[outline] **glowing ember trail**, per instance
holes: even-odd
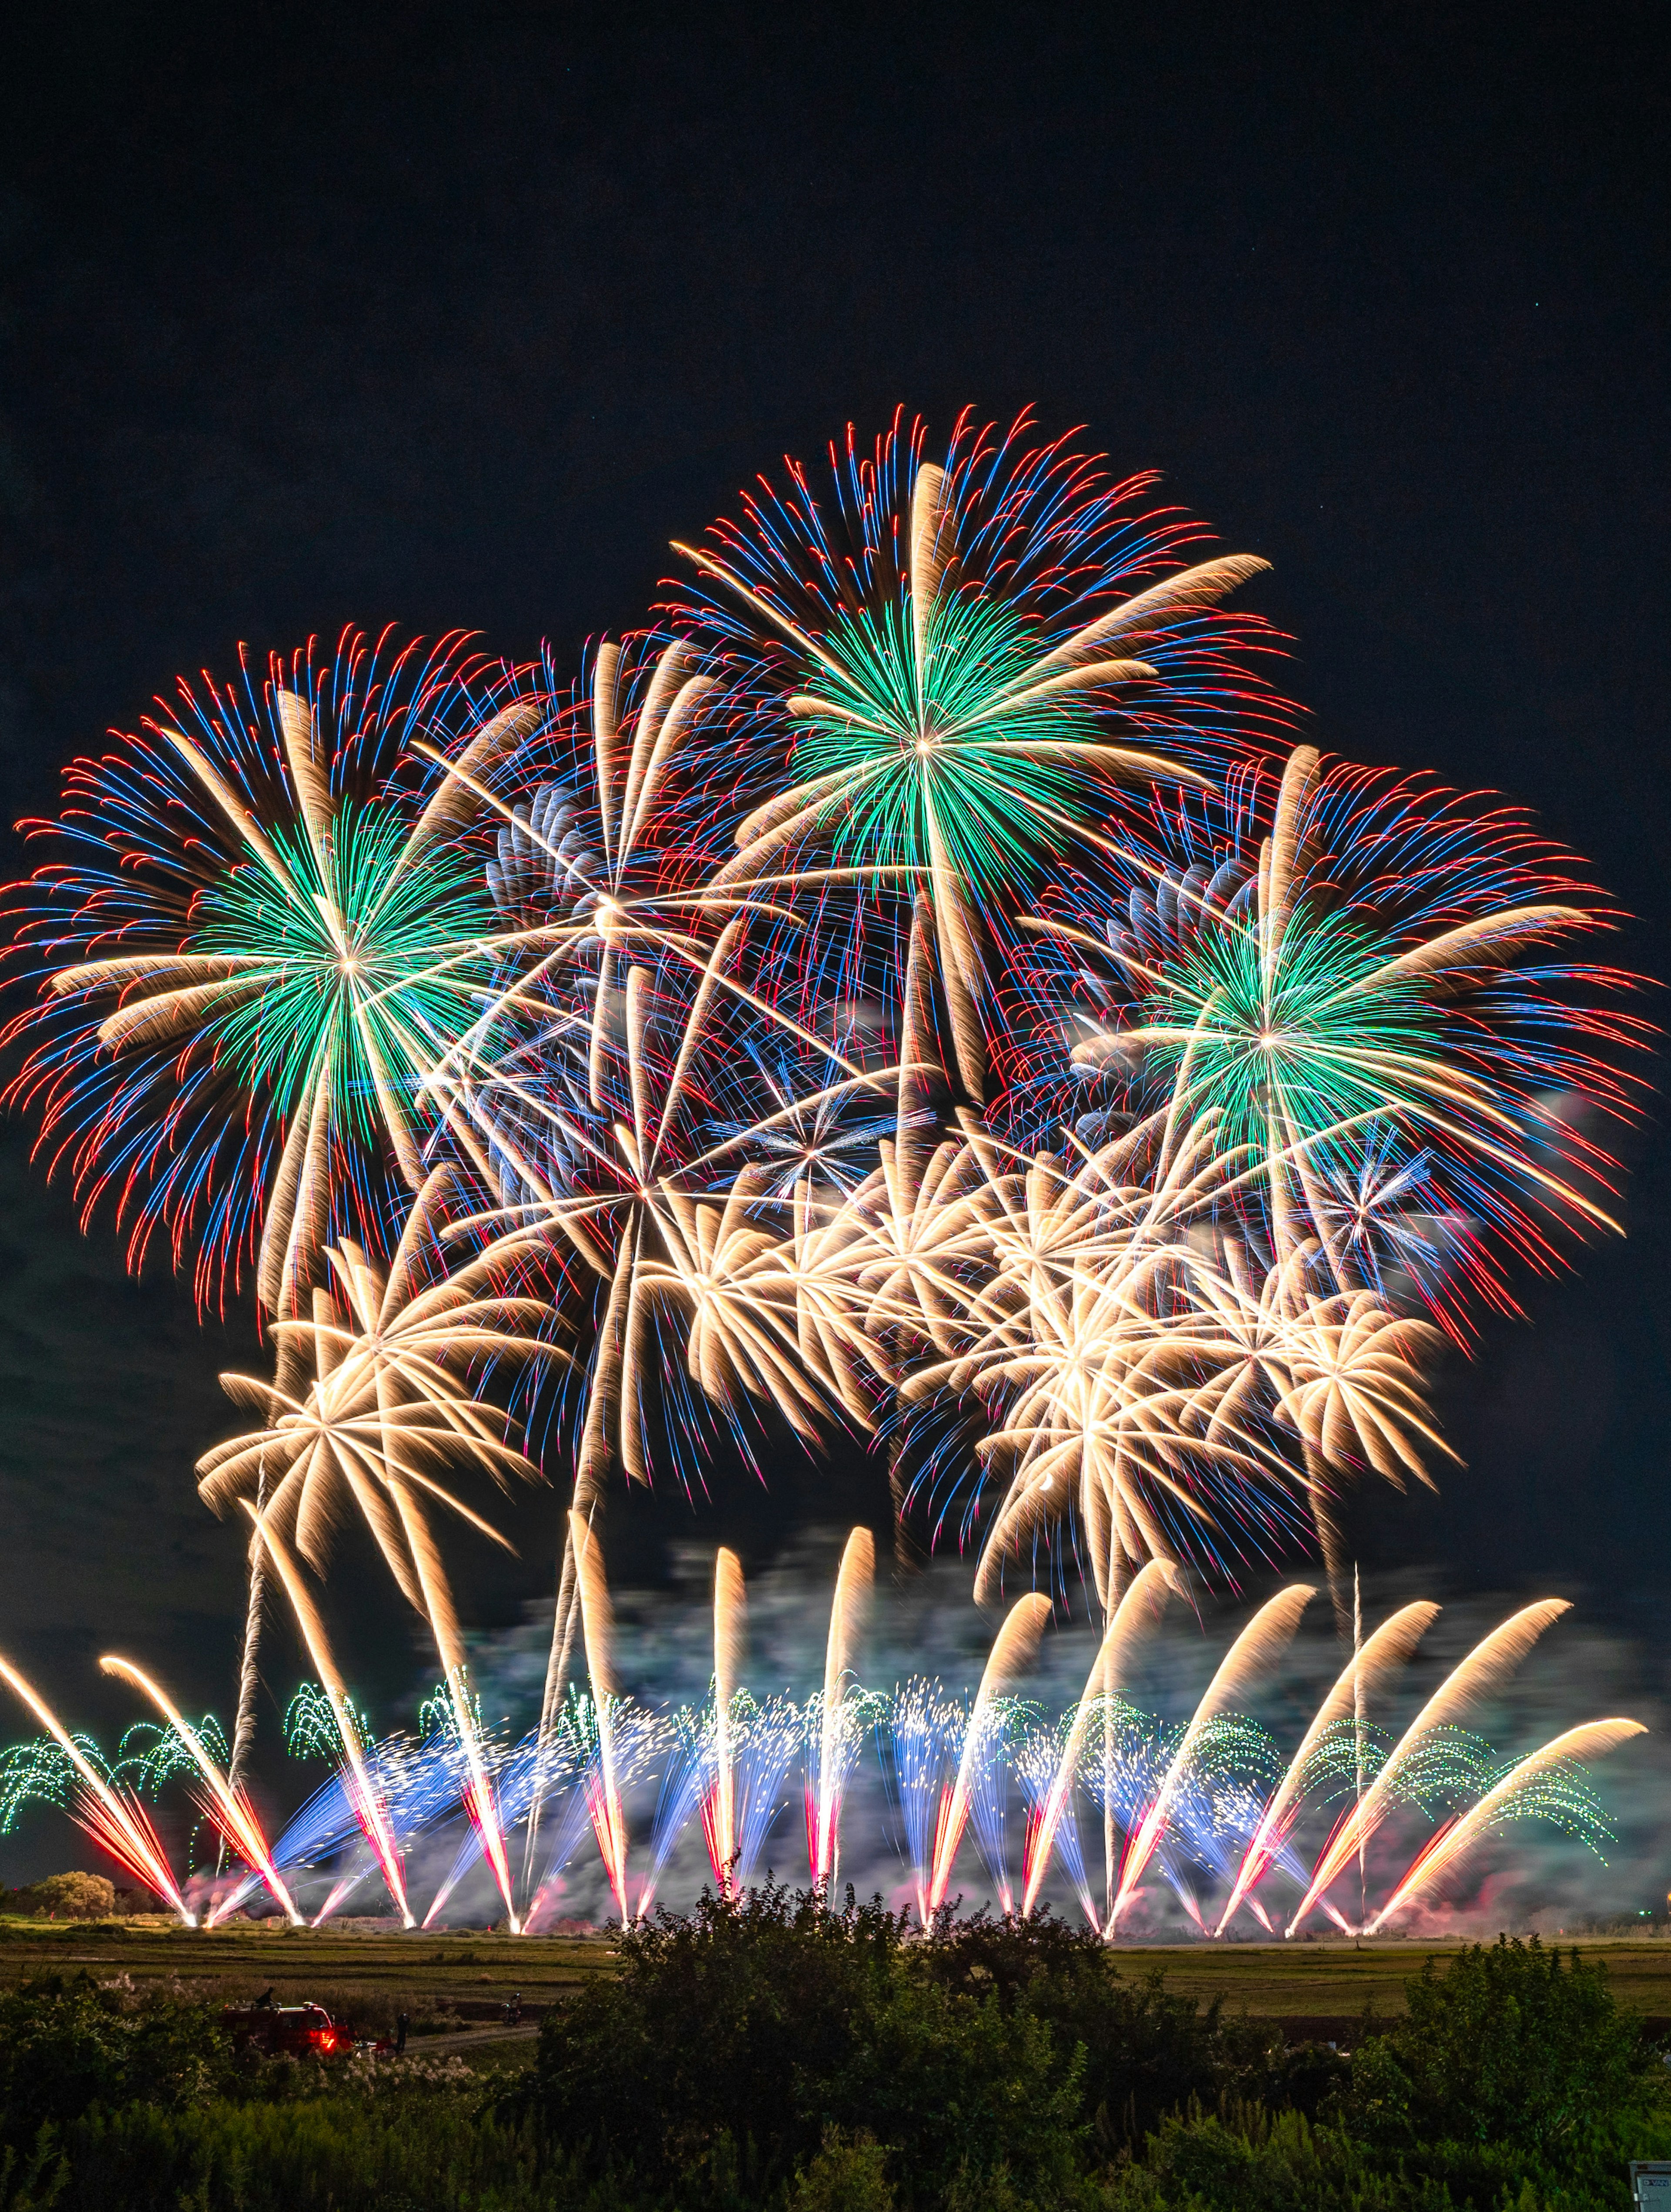
[[[1570,1607],[1569,1601],[1546,1599],[1523,1609],[1491,1632],[1457,1667],[1415,1717],[1364,1795],[1338,1827],[1318,1861],[1305,1894],[1285,1932],[1291,1938],[1305,1915],[1356,1854],[1360,1838],[1370,1836],[1390,1808],[1392,1787],[1418,1743],[1432,1731],[1454,1722],[1478,1699],[1512,1673],[1543,1632]]]
[[[868,1528],[852,1529],[844,1549],[833,1595],[827,1640],[823,1698],[819,1715],[818,1771],[812,1832],[811,1871],[813,1881],[830,1892],[836,1881],[838,1864],[840,1810],[846,1770],[845,1692],[874,1575],[874,1540]]]
[[[1522,1760],[1461,1818],[1448,1826],[1425,1845],[1395,1891],[1366,1925],[1363,1933],[1371,1935],[1417,1893],[1440,1877],[1498,1821],[1513,1816],[1516,1799],[1532,1782],[1565,1764],[1588,1762],[1606,1754],[1621,1742],[1647,1732],[1643,1724],[1626,1718],[1613,1718],[1584,1724],[1567,1731]]]
[[[294,1926],[306,1923],[277,1871],[252,1806],[242,1790],[234,1791],[204,1750],[200,1739],[158,1685],[134,1663],[115,1655],[106,1655],[100,1659],[100,1670],[131,1681],[156,1705],[200,1772],[210,1794],[206,1808],[224,1836],[258,1872]]]
[[[1138,1883],[1164,1829],[1180,1781],[1185,1774],[1206,1723],[1230,1706],[1254,1676],[1263,1671],[1292,1639],[1303,1608],[1316,1593],[1309,1585],[1292,1585],[1267,1603],[1237,1638],[1199,1704],[1154,1800],[1127,1847],[1120,1883],[1105,1931],[1111,1940],[1121,1912]]]
[[[1023,1914],[1030,1916],[1048,1869],[1057,1829],[1075,1784],[1091,1721],[1102,1699],[1105,1728],[1107,1705],[1121,1686],[1125,1670],[1138,1644],[1157,1625],[1173,1586],[1176,1572],[1167,1562],[1150,1561],[1129,1583],[1109,1624],[1086,1681],[1085,1691],[1076,1711],[1044,1808],[1028,1833]]]
[[[584,1645],[597,1720],[599,1754],[599,1774],[587,1782],[590,1814],[603,1861],[623,1926],[630,1917],[627,1903],[628,1834],[617,1782],[613,1704],[617,1693],[612,1668],[612,1619],[600,1542],[581,1516],[570,1509],[570,1532]]]
[[[954,1863],[968,1819],[973,1767],[984,1749],[982,1741],[993,1700],[1004,1693],[1032,1658],[1051,1609],[1050,1601],[1037,1592],[1024,1595],[1007,1615],[994,1639],[969,1718],[956,1782],[941,1805],[928,1900],[931,1912],[945,1905]]]
[[[100,1776],[57,1718],[21,1674],[0,1658],[0,1675],[48,1732],[70,1761],[82,1785],[83,1799],[76,1820],[115,1859],[175,1909],[186,1926],[197,1926],[196,1917],[185,1904],[166,1863],[160,1842],[143,1808],[125,1793],[118,1793]]]
[[[1284,1841],[1300,1806],[1308,1763],[1328,1729],[1351,1711],[1359,1724],[1368,1690],[1407,1661],[1441,1608],[1430,1601],[1417,1601],[1401,1609],[1373,1633],[1340,1677],[1317,1711],[1265,1810],[1239,1869],[1234,1886],[1213,1932],[1220,1936],[1243,1899],[1261,1878]]]
[[[715,1879],[723,1894],[730,1894],[738,1847],[735,1758],[733,1739],[734,1709],[746,1640],[746,1601],[741,1564],[733,1552],[721,1546],[716,1555],[713,1605],[714,1650],[714,1780],[704,1817]]]
[[[377,1860],[388,1891],[407,1928],[416,1924],[407,1901],[400,1857],[389,1824],[387,1808],[367,1769],[352,1708],[315,1606],[290,1557],[273,1528],[245,1502],[261,1542],[279,1574],[315,1671],[324,1688],[342,1748],[353,1808]],[[319,1917],[325,1918],[337,1900],[333,1899]]]

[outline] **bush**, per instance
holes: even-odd
[[[827,2131],[872,2136],[902,2205],[937,2203],[961,2166],[983,2173],[1005,2160],[1026,2185],[1071,2172],[1079,2147],[1080,2054],[1063,2055],[1045,2021],[988,1992],[975,1996],[919,1969],[921,1949],[905,1945],[905,1919],[874,1903],[834,1912],[814,1896],[769,1886],[740,1901],[707,1896],[688,1921],[666,1915],[621,1937],[619,1973],[546,2016],[534,2073],[507,2100],[507,2111],[534,2116],[556,2143],[585,2156],[592,2172],[631,2174],[654,2189],[678,2187],[680,2204],[763,2202],[800,2169],[805,2189],[837,2186],[832,2160],[854,2177],[872,2165],[833,2148]]]
[[[1380,2160],[1340,2130],[1313,2127],[1300,2112],[1268,2117],[1256,2108],[1231,2109],[1230,2114],[1169,2118],[1145,2146],[1139,2162],[1112,2176],[1103,2200],[1108,2212],[1449,2212],[1455,2202],[1444,2183],[1425,2175],[1407,2176],[1396,2164]],[[1496,2203],[1494,2195],[1478,2200],[1482,2207]]]
[[[1316,2046],[1286,2050],[1276,2028],[1169,1996],[1158,1977],[1127,1983],[1102,1946],[1048,1919],[945,1921],[925,1943],[876,1901],[835,1913],[814,1896],[774,1888],[626,1933],[620,1972],[549,2014],[532,2075],[482,2081],[459,2061],[237,2062],[207,2008],[52,1978],[0,1997],[0,2212],[1625,2212],[1625,2162],[1671,2154],[1671,2110],[1659,2069],[1598,1970],[1530,1944],[1472,1950],[1407,1984],[1410,2014],[1346,2060]]]
[[[169,2112],[143,2105],[89,2114],[58,2142],[50,2130],[31,2158],[14,2163],[18,2197],[0,2196],[9,2212],[453,2212],[465,2205],[486,2212],[549,2212],[555,2204],[587,2212],[615,2212],[616,2199],[592,2200],[584,2185],[566,2192],[561,2170],[544,2162],[531,2134],[482,2116],[477,2096],[418,2092],[365,2097],[341,2091],[288,2106],[216,2101],[198,2109]]]
[[[1455,1956],[1442,1977],[1430,1958],[1420,1977],[1407,1984],[1407,2015],[1359,2049],[1342,2112],[1358,2135],[1389,2146],[1427,2142],[1511,2142],[1540,2154],[1582,2128],[1607,2128],[1644,2102],[1658,2066],[1638,2024],[1618,2011],[1603,1967],[1571,1954],[1564,1968],[1560,1951],[1501,1936],[1494,1948],[1474,1947]]]
[[[69,1984],[57,1975],[31,1981],[0,1995],[0,2143],[21,2151],[32,2144],[44,2124],[61,2129],[96,2105],[110,2107],[141,2102],[161,2112],[178,2111],[235,2085],[239,2074],[230,2045],[207,2009],[153,1996],[134,2001],[116,1991],[99,1989],[84,1972]]]
[[[1070,1928],[1049,1917],[994,1919],[984,1911],[961,1923],[944,1917],[931,1942],[915,1952],[926,1972],[939,1984],[974,1996],[990,1990],[1002,2008],[1044,2023],[1062,2059],[1083,2051],[1082,2108],[1105,2150],[1140,2141],[1165,2117],[1194,2100],[1212,2104],[1227,2097],[1285,2108],[1295,2105],[1314,2118],[1321,2102],[1349,2078],[1348,2063],[1324,2047],[1308,2045],[1290,2051],[1276,2023],[1245,2019],[1224,2020],[1218,2000],[1203,2009],[1194,1998],[1168,1994],[1159,1969],[1133,1983],[1121,1978],[1114,1957],[1095,1931]]]
[[[819,2153],[796,2180],[787,2198],[786,2212],[892,2212],[898,2199],[886,2176],[884,2154],[867,2133],[848,2140],[836,2130],[830,2130]]]

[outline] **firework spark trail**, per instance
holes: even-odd
[[[671,1746],[660,1778],[652,1828],[650,1870],[639,1895],[639,1917],[647,1918],[667,1864],[692,1819],[703,1820],[705,1808],[712,1802],[712,1729],[703,1724],[703,1717],[683,1708],[673,1717]]]
[[[1097,1699],[1109,1700],[1123,1687],[1126,1673],[1139,1645],[1157,1626],[1174,1585],[1176,1570],[1153,1560],[1139,1570],[1121,1597],[1099,1647],[1063,1747],[1060,1758],[1030,1839],[1024,1870],[1024,1915],[1030,1916],[1048,1872],[1057,1830],[1072,1797]]]
[[[537,1740],[523,1741],[507,1751],[495,1745],[488,1763],[490,1768],[501,1832],[510,1833],[528,1811],[534,1792],[538,1759]],[[427,1910],[424,1924],[432,1924],[442,1911],[462,1880],[487,1856],[487,1842],[482,1826],[472,1820],[462,1838],[451,1867]]]
[[[1534,1782],[1562,1766],[1587,1763],[1607,1753],[1620,1743],[1647,1731],[1642,1724],[1628,1718],[1611,1718],[1571,1729],[1521,1761],[1461,1818],[1449,1824],[1425,1844],[1388,1901],[1382,1905],[1363,1930],[1367,1936],[1376,1934],[1387,1919],[1419,1891],[1438,1879],[1497,1822],[1513,1816],[1516,1798]]]
[[[1369,1691],[1407,1662],[1441,1608],[1430,1601],[1416,1601],[1400,1609],[1374,1632],[1341,1674],[1318,1709],[1259,1821],[1214,1932],[1220,1936],[1239,1905],[1261,1878],[1298,1811],[1310,1760],[1327,1732],[1351,1711],[1354,1723],[1354,1763],[1359,1775],[1356,1802],[1361,1802],[1362,1728],[1364,1705]]]
[[[1022,1735],[1028,1716],[1015,1700],[1000,1697],[992,1699],[983,1712],[980,1733],[971,1747],[969,1762],[969,1822],[1000,1912],[1008,1917],[1016,1911],[1008,1850],[1008,1778],[1025,1753]]]
[[[775,1820],[789,1800],[785,1784],[793,1762],[805,1741],[805,1724],[802,1711],[787,1697],[775,1697],[761,1703],[747,1700],[742,1734],[738,1822],[738,1884],[752,1880]],[[839,1822],[836,1839],[839,1846]]]
[[[8,1745],[0,1755],[0,1834],[12,1833],[25,1807],[38,1802],[62,1810],[78,1785],[77,1770],[58,1742],[51,1735]],[[83,1735],[76,1740],[79,1747],[91,1760],[103,1756],[92,1735]]]
[[[443,1668],[445,1686],[469,1775],[463,1798],[471,1819],[481,1833],[483,1846],[503,1901],[510,1933],[520,1933],[503,1832],[483,1745],[467,1692],[465,1654],[453,1612],[451,1596],[429,1530],[404,1485],[393,1485],[394,1501],[417,1577],[426,1613]]]
[[[1024,1882],[1030,1884],[1038,1859],[1038,1839],[1069,1737],[1079,1720],[1078,1708],[1073,1708],[1054,1729],[1047,1725],[1030,1729],[1016,1750],[1012,1764],[1026,1808],[1023,1863]],[[1056,1812],[1051,1835],[1051,1850],[1061,1864],[1093,1931],[1100,1930],[1101,1919],[1091,1895],[1072,1793]],[[1024,1896],[1022,1913],[1026,1917],[1029,1908]]]
[[[346,1688],[334,1660],[319,1611],[276,1533],[254,1509],[246,1504],[254,1525],[256,1540],[273,1562],[287,1595],[313,1668],[323,1686],[349,1778],[349,1798],[374,1853],[392,1899],[407,1927],[416,1924],[405,1893],[400,1856],[389,1826],[387,1808],[366,1766],[364,1751]]]
[[[891,1779],[898,1796],[907,1855],[914,1879],[920,1925],[928,1926],[931,1915],[929,1895],[938,1843],[968,1724],[968,1714],[958,1702],[947,1697],[939,1683],[913,1677],[896,1696],[890,1717]]]
[[[336,1913],[375,1863],[374,1859],[356,1869],[351,1870],[335,1882],[319,1911],[308,1924],[314,1929],[321,1927]]]
[[[590,1810],[599,1846],[623,1927],[628,1923],[628,1834],[617,1777],[613,1707],[617,1693],[612,1663],[612,1617],[600,1541],[579,1513],[571,1510],[571,1531],[582,1636],[595,1712],[599,1752],[599,1773],[589,1787]]]
[[[1146,900],[1141,938],[1112,932],[1107,943],[1139,1000],[1139,1020],[1075,1048],[1082,1066],[1141,1055],[1162,1075],[1189,1059],[1194,1094],[1226,1111],[1232,1140],[1249,1138],[1260,1148],[1279,1267],[1308,1231],[1318,1236],[1337,1290],[1353,1288],[1316,1172],[1314,1150],[1335,1126],[1372,1115],[1495,1161],[1517,1141],[1513,1121],[1470,1064],[1480,1053],[1444,1052],[1444,1006],[1559,936],[1612,926],[1605,913],[1546,896],[1503,906],[1496,871],[1487,875],[1483,912],[1432,911],[1395,921],[1401,937],[1389,941],[1343,919],[1334,869],[1352,868],[1356,836],[1387,869],[1389,838],[1369,812],[1355,820],[1324,778],[1316,749],[1300,745],[1288,757],[1257,864],[1220,871],[1221,891],[1202,883],[1192,894],[1195,921],[1161,943]],[[1449,850],[1427,869],[1444,899],[1468,895]],[[1382,906],[1412,884],[1395,874],[1365,884]],[[1606,1217],[1569,1188],[1561,1199],[1601,1226]],[[1518,1170],[1532,1183],[1552,1182],[1528,1158]],[[1499,1076],[1512,1075],[1512,1058],[1498,1046]],[[1526,881],[1540,886],[1548,874],[1533,868]],[[1379,922],[1369,900],[1359,909]]]
[[[1521,1610],[1490,1632],[1456,1668],[1419,1712],[1377,1774],[1367,1794],[1340,1823],[1316,1863],[1307,1890],[1285,1932],[1291,1938],[1307,1913],[1356,1853],[1360,1835],[1370,1836],[1389,1808],[1392,1791],[1405,1765],[1424,1738],[1450,1723],[1513,1672],[1544,1632],[1571,1607],[1567,1601],[1545,1600]]]
[[[939,1820],[927,1900],[931,1913],[944,1906],[956,1857],[968,1818],[975,1765],[983,1754],[989,1714],[994,1701],[1006,1693],[1032,1659],[1052,1608],[1049,1600],[1036,1591],[1023,1596],[1010,1611],[994,1638],[967,1723],[957,1776]]]
[[[534,1301],[495,1291],[494,1275],[526,1260],[531,1239],[525,1234],[501,1238],[438,1280],[432,1279],[440,1221],[457,1182],[454,1170],[442,1166],[424,1179],[386,1271],[346,1237],[328,1255],[346,1311],[317,1291],[312,1322],[278,1324],[311,1340],[316,1380],[305,1404],[292,1403],[270,1431],[224,1444],[199,1462],[200,1491],[215,1504],[228,1503],[276,1457],[281,1468],[264,1512],[268,1526],[288,1526],[312,1564],[322,1567],[330,1515],[340,1490],[354,1498],[402,1591],[427,1621],[436,1644],[470,1773],[466,1797],[513,1929],[517,1919],[504,1838],[462,1681],[465,1657],[447,1581],[423,1505],[432,1498],[501,1544],[505,1540],[426,1472],[426,1462],[468,1456],[503,1482],[513,1474],[538,1480],[538,1471],[504,1441],[508,1419],[465,1390],[453,1370],[473,1359],[501,1358],[515,1365],[554,1352],[526,1333],[526,1323],[544,1311]],[[276,1389],[248,1378],[222,1377],[228,1389],[270,1412]]]
[[[421,1501],[434,1498],[501,1543],[504,1540],[426,1472],[426,1463],[467,1455],[502,1480],[513,1473],[534,1478],[538,1472],[503,1441],[507,1417],[474,1400],[454,1376],[453,1366],[473,1358],[504,1357],[514,1364],[545,1352],[522,1328],[533,1302],[491,1291],[491,1273],[524,1255],[526,1239],[503,1238],[437,1283],[423,1279],[438,1214],[453,1185],[452,1171],[442,1168],[428,1177],[411,1210],[386,1273],[348,1239],[329,1253],[349,1313],[317,1291],[309,1336],[317,1378],[305,1402],[290,1400],[270,1431],[222,1446],[199,1462],[200,1490],[217,1506],[231,1502],[253,1477],[264,1486],[271,1460],[278,1466],[262,1522],[270,1532],[286,1525],[313,1565],[323,1568],[330,1517],[343,1491],[362,1511],[400,1589],[429,1625],[455,1704],[460,1741],[471,1769],[469,1799],[512,1923],[515,1918],[503,1838],[461,1684],[464,1655],[445,1573]],[[271,1413],[278,1389],[249,1378],[224,1377],[228,1388]]]
[[[1106,1930],[1111,1939],[1120,1915],[1133,1893],[1166,1825],[1178,1785],[1206,1725],[1227,1709],[1256,1675],[1264,1672],[1292,1639],[1303,1608],[1316,1592],[1308,1585],[1292,1585],[1267,1602],[1236,1639],[1198,1705],[1153,1802],[1127,1847],[1119,1885]]]
[[[557,1808],[538,1885],[532,1889],[524,1928],[532,1933],[549,1906],[555,1905],[565,1872],[590,1822],[592,1798],[596,1779],[596,1758],[584,1755],[580,1748],[583,1736],[596,1737],[596,1728],[586,1729],[580,1709],[583,1704],[595,1711],[595,1703],[572,1691],[556,1735],[537,1731],[535,1741],[540,1789],[535,1801],[536,1808],[555,1798]],[[653,1869],[645,1911],[653,1899],[658,1870]],[[554,1743],[563,1747],[553,1761]],[[554,1773],[559,1786],[552,1790]]]
[[[1228,1886],[1254,1832],[1282,1762],[1273,1741],[1263,1729],[1243,1715],[1220,1714],[1201,1731],[1190,1759],[1181,1775],[1164,1833],[1156,1846],[1156,1858],[1175,1883],[1180,1874],[1173,1861],[1186,1859],[1211,1876],[1216,1887]],[[1299,1865],[1279,1848],[1283,1864],[1297,1877]]]
[[[101,1778],[78,1745],[21,1674],[0,1658],[0,1676],[57,1742],[83,1784],[83,1799],[76,1821],[115,1859],[173,1906],[186,1926],[197,1923],[173,1880],[159,1841],[142,1806]]]
[[[340,1767],[304,1802],[273,1843],[271,1853],[275,1863],[285,1874],[294,1895],[306,1878],[326,1860],[364,1840],[364,1831],[354,1804],[345,1768]],[[246,1873],[215,1907],[218,1919],[224,1920],[263,1886],[259,1873]],[[368,1854],[354,1875],[355,1881],[379,1864],[374,1854]]]
[[[714,1711],[714,1781],[710,1810],[707,1816],[714,1875],[722,1893],[729,1893],[737,1852],[737,1783],[734,1736],[735,1707],[746,1645],[746,1595],[740,1562],[734,1553],[722,1546],[716,1553],[713,1601]]]
[[[100,1671],[123,1678],[137,1686],[155,1705],[201,1775],[210,1794],[204,1806],[226,1838],[238,1849],[252,1869],[257,1870],[293,1925],[304,1925],[303,1917],[278,1873],[253,1807],[243,1791],[234,1791],[204,1747],[198,1733],[192,1729],[160,1686],[136,1664],[117,1655],[106,1655],[100,1660]]]
[[[867,1528],[852,1529],[843,1550],[833,1593],[826,1644],[823,1688],[817,1719],[817,1765],[813,1817],[809,1824],[812,1880],[832,1895],[837,1878],[841,1804],[854,1747],[847,1690],[874,1577],[874,1539]]]

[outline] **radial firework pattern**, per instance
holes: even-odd
[[[460,798],[487,763],[537,731],[538,705],[496,697],[494,678],[457,636],[404,649],[348,631],[329,659],[309,647],[258,670],[246,658],[231,682],[183,680],[135,735],[68,769],[64,815],[21,826],[55,856],[12,893],[15,958],[39,981],[40,997],[7,1031],[29,1048],[8,1096],[38,1109],[48,1164],[70,1170],[87,1218],[111,1197],[137,1267],[158,1228],[167,1231],[176,1265],[191,1256],[201,1304],[253,1261],[257,1296],[269,1314],[291,1310],[313,1279],[332,1226],[382,1251],[399,1235],[403,1194],[422,1182],[423,1151],[450,1118],[447,1096],[428,1079],[505,946],[483,876],[480,833]],[[457,776],[443,776],[419,750],[462,727],[469,732]]]

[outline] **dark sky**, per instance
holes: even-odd
[[[676,536],[693,538],[751,473],[907,404],[942,430],[965,400],[1004,417],[1030,402],[1051,432],[1082,422],[1121,471],[1152,465],[1226,542],[1275,564],[1259,604],[1299,641],[1289,678],[1328,747],[1507,791],[1581,850],[1640,923],[1625,957],[1666,975],[1666,65],[1662,9],[25,9],[0,88],[0,750],[5,818],[52,807],[59,765],[137,715],[171,674],[359,623],[475,627],[509,653],[641,620]],[[246,1315],[204,1330],[166,1273],[125,1281],[109,1224],[79,1241],[67,1194],[43,1190],[15,1122],[0,1138],[0,1645],[79,1714],[100,1712],[91,1656],[112,1644],[159,1666],[190,1702],[226,1706],[235,1641],[237,1542],[196,1505],[190,1465],[231,1424],[214,1374],[254,1357]],[[1451,1436],[1468,1463],[1438,1504],[1374,1511],[1362,1534],[1384,1567],[1427,1566],[1458,1589],[1558,1589],[1651,1644],[1671,1600],[1667,1147],[1656,1113],[1640,1137],[1629,1244],[1590,1255],[1578,1279],[1528,1292],[1529,1327],[1497,1327],[1445,1391]],[[697,1525],[769,1539],[820,1504],[813,1479],[784,1473],[769,1513],[746,1497]],[[550,1507],[522,1516],[527,1570],[471,1586],[480,1619],[507,1618],[547,1573]],[[407,1632],[348,1562],[332,1597],[369,1647]]]

